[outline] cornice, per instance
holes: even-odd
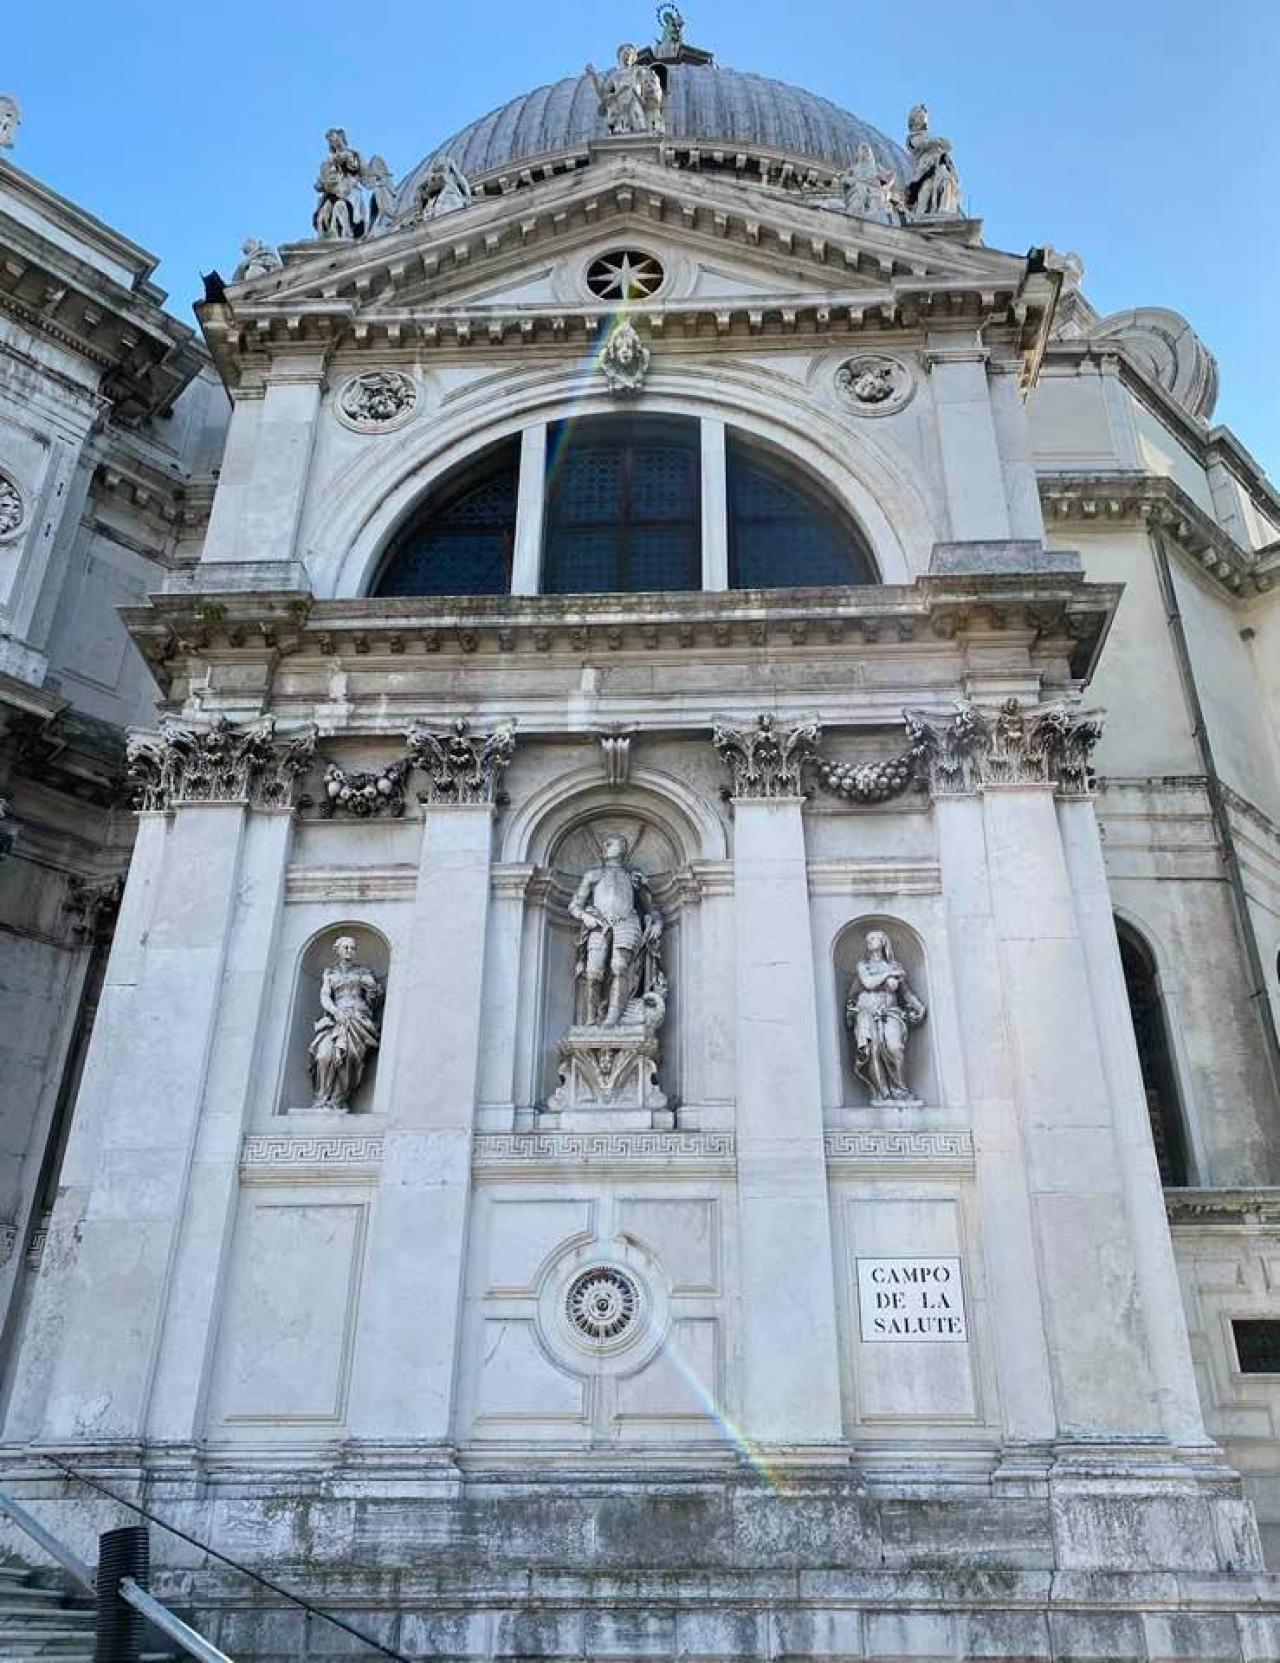
[[[160,594],[120,614],[163,690],[212,662],[262,665],[259,681],[286,659],[406,669],[411,659],[458,663],[563,658],[699,654],[773,654],[790,649],[900,650],[997,639],[1007,648],[1065,659],[1074,678],[1088,680],[1119,597],[1119,586],[1087,583],[1077,573],[1039,575],[926,577],[909,586],[566,596],[409,597],[321,600],[293,591]],[[202,582],[217,581],[214,570],[200,569]]]
[[[1090,473],[1041,472],[1037,479],[1046,525],[1097,526],[1130,524],[1158,530],[1213,583],[1232,597],[1241,598],[1270,591],[1280,580],[1280,552],[1273,547],[1262,551],[1245,550],[1192,501],[1188,494],[1172,479],[1162,475],[1119,471]]]
[[[1223,1227],[1241,1230],[1280,1228],[1280,1187],[1260,1187],[1217,1189],[1206,1188],[1168,1189],[1164,1192],[1167,1217],[1172,1227]]]

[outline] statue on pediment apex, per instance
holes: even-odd
[[[17,130],[22,120],[22,111],[17,101],[10,95],[0,94],[0,148],[12,148]]]
[[[416,209],[419,218],[427,220],[468,207],[473,195],[471,184],[452,155],[434,157],[416,191]]]
[[[242,253],[244,257],[234,270],[233,282],[244,281],[278,271],[282,269],[282,260],[277,251],[260,239],[251,236],[242,243]]]
[[[618,46],[616,67],[603,76],[589,63],[585,69],[597,92],[599,110],[611,135],[661,135],[666,131],[663,111],[664,89],[659,75],[651,65],[640,63],[638,49],[630,42]]]
[[[914,174],[906,189],[906,202],[911,218],[958,216],[961,212],[961,188],[949,140],[929,133],[928,107],[920,103],[909,112],[906,147],[914,162]]]

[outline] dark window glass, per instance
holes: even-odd
[[[792,464],[730,434],[727,444],[728,530],[730,582],[733,588],[774,587],[806,587],[876,583],[875,565],[864,539],[843,511],[820,486]]]
[[[505,593],[509,590],[517,506],[519,442],[505,441],[446,476],[394,538],[372,592],[377,595],[464,595]]]
[[[1248,1374],[1258,1373],[1280,1374],[1280,1321],[1267,1319],[1242,1319],[1231,1322],[1240,1372]]]
[[[549,432],[542,588],[546,593],[688,590],[701,587],[699,428],[697,422],[688,418],[617,416],[562,422]]]
[[[1166,1022],[1154,959],[1145,942],[1129,927],[1117,921],[1118,940],[1157,1161],[1162,1182],[1170,1186],[1185,1186],[1189,1180],[1180,1106]]]

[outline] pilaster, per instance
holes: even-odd
[[[842,1425],[833,1261],[824,1146],[815,978],[799,768],[817,738],[816,723],[781,732],[762,716],[755,732],[716,728],[714,742],[733,772],[736,1049],[736,1118],[741,1256],[743,1428],[750,1439],[771,1446],[827,1444],[841,1439]]]
[[[1011,531],[1007,496],[987,374],[987,352],[975,341],[931,344],[927,354],[953,540],[1009,539]]]

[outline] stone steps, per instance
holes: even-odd
[[[0,1663],[24,1663],[30,1659],[58,1659],[65,1663],[92,1663],[95,1645],[95,1607],[92,1599],[56,1573],[30,1570],[20,1567],[0,1566]],[[143,1652],[144,1663],[171,1663],[173,1653],[166,1651]]]

